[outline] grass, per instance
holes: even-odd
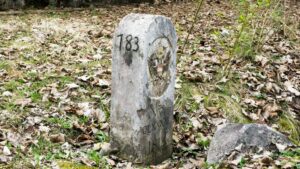
[[[0,69],[2,69],[8,72],[9,73],[13,71],[14,64],[10,61],[9,61],[4,60],[0,62]]]
[[[251,122],[248,118],[244,116],[242,112],[242,108],[240,103],[241,99],[242,85],[239,80],[240,79],[228,78],[230,79],[223,81],[225,82],[217,82],[215,90],[208,93],[208,95],[204,96],[204,106],[207,107],[215,107],[222,111],[224,115],[229,121],[237,123],[249,123]]]
[[[42,99],[42,95],[40,92],[41,89],[44,88],[53,83],[58,82],[58,89],[62,89],[66,87],[64,86],[69,83],[73,82],[73,78],[69,76],[61,76],[55,77],[49,76],[45,76],[44,79],[38,79],[39,75],[39,74],[35,72],[30,72],[26,74],[25,75],[24,79],[25,78],[31,81],[31,83],[25,83],[23,79],[16,79],[5,82],[3,86],[5,90],[12,92],[14,94],[12,99],[14,100],[19,99],[30,98],[33,103],[37,103],[42,106],[43,105],[47,106],[50,102],[43,102]]]
[[[5,82],[3,86],[5,90],[12,91],[13,92],[17,90],[17,88],[21,86],[23,82],[20,80],[11,80],[7,82]]]
[[[246,162],[246,161],[243,157],[238,164],[239,169],[240,168],[243,168],[245,166]]]
[[[64,11],[62,12],[51,12],[53,11],[49,12],[45,15],[49,18],[61,18],[66,19],[71,18],[69,17],[73,14],[72,13]]]
[[[192,123],[189,119],[185,119],[188,114],[191,115],[196,111],[198,110],[200,105],[195,100],[193,97],[194,94],[198,92],[198,90],[196,86],[194,84],[190,83],[183,83],[181,88],[177,91],[176,95],[175,104],[175,111],[179,112],[179,117],[176,119],[175,119],[180,125],[180,129],[182,132],[186,132],[190,131],[193,127]]]
[[[244,116],[242,112],[242,108],[240,103],[241,99],[241,93],[242,85],[238,79],[232,78],[225,82],[220,82],[216,83],[213,87],[208,87],[212,84],[200,84],[204,88],[199,88],[196,84],[192,83],[187,83],[183,82],[181,87],[176,94],[175,109],[178,112],[187,112],[190,114],[199,110],[200,104],[204,104],[204,108],[216,107],[229,121],[237,123],[250,123],[251,121],[250,119]],[[192,129],[192,125],[189,121],[185,122],[179,122],[182,127],[183,131],[188,131],[191,127]],[[196,101],[195,97],[203,98],[203,102]],[[211,88],[211,91],[206,92],[208,88]]]
[[[92,73],[94,69],[101,65],[101,67],[107,67],[111,65],[111,61],[108,59],[102,59],[100,60],[90,61],[86,63],[80,63],[72,64],[70,67],[74,69],[74,68],[77,69],[86,70]]]
[[[48,57],[46,54],[39,54],[33,57],[27,58],[23,58],[25,62],[29,65],[36,66],[41,65],[50,61],[49,55]]]
[[[53,125],[58,125],[60,128],[65,129],[71,129],[72,127],[73,122],[70,120],[64,118],[58,117],[51,117],[47,119],[46,118],[46,122]]]
[[[300,145],[300,123],[292,117],[286,112],[284,112],[280,117],[278,121],[279,129],[284,132],[289,133],[289,137],[291,141],[292,140],[294,144],[299,145]]]
[[[5,60],[0,62],[0,68],[8,72],[9,80],[1,81],[0,95],[4,89],[10,91],[14,94],[11,98],[0,99],[0,110],[6,110],[11,113],[6,122],[15,127],[21,125],[31,111],[29,107],[22,108],[14,103],[15,99],[31,98],[34,107],[45,109],[50,112],[50,108],[58,108],[58,101],[51,100],[43,103],[41,89],[46,88],[46,89],[55,88],[60,91],[65,88],[67,83],[75,83],[89,93],[83,93],[73,89],[75,96],[69,96],[70,100],[75,103],[86,101],[93,102],[94,106],[99,107],[105,112],[106,119],[109,120],[110,113],[109,96],[109,89],[101,89],[88,82],[79,82],[76,78],[80,75],[84,75],[93,76],[95,71],[107,68],[111,66],[110,54],[110,49],[100,43],[100,48],[103,48],[103,58],[99,60],[92,60],[86,63],[78,62],[75,60],[84,57],[93,55],[95,49],[90,46],[77,49],[76,55],[66,59],[64,52],[57,55],[49,55],[51,52],[47,47],[41,46],[42,53],[35,52],[35,46],[24,42],[17,41],[19,38],[32,35],[28,26],[20,29],[19,33],[12,33],[10,40],[2,40],[0,47],[8,48],[14,46],[18,48],[24,45],[30,48],[21,51],[18,58],[11,60]],[[252,122],[242,114],[241,101],[244,97],[242,89],[247,89],[241,82],[234,69],[224,73],[222,68],[227,60],[225,59],[219,66],[211,67],[219,73],[213,75],[213,80],[209,83],[196,83],[190,82],[184,79],[181,88],[176,91],[176,98],[175,111],[188,116],[179,119],[180,128],[185,132],[192,130],[193,126],[189,118],[197,114],[202,107],[216,107],[220,113],[232,122],[247,123]],[[253,26],[249,24],[255,20],[247,15],[245,15],[245,11],[240,11],[236,24],[229,26],[223,25],[231,32],[228,37],[222,36],[219,26],[211,29],[208,24],[208,30],[216,30],[212,33],[218,38],[216,43],[213,42],[211,52],[217,55],[221,53],[232,54],[237,59],[242,59],[245,63],[253,62],[254,55],[260,53],[260,46],[263,42],[256,42]],[[66,114],[62,111],[59,117],[49,117],[42,122],[51,127],[51,133],[63,133],[68,137],[75,138],[83,132],[73,129],[73,122],[78,121],[80,125],[89,126],[91,121],[87,116],[79,116],[70,113]],[[48,160],[65,159],[65,154],[61,153],[58,145],[54,144],[43,138],[39,138],[37,142],[31,148],[35,157],[36,161]],[[195,35],[187,45],[190,48],[183,52],[190,54],[182,54],[182,59],[178,59],[179,63],[178,68],[189,66],[190,61],[199,61],[201,65],[207,66],[199,57],[199,42],[204,40],[207,45],[210,45],[205,35],[203,40],[197,35],[195,30]],[[276,122],[279,126],[281,131],[290,132],[290,138],[295,142],[299,142],[299,124],[285,111]],[[31,66],[35,69],[36,67],[49,64],[57,66],[53,71],[45,73],[43,71],[30,71],[26,68],[19,67],[19,63]],[[101,167],[105,167],[104,159],[95,151],[88,151],[84,152],[87,157]],[[94,167],[89,167],[79,164],[67,161],[57,161],[58,165],[62,168],[92,169]],[[61,12],[57,13],[48,13],[43,16],[49,19],[54,18],[60,18],[65,19],[71,17],[82,17],[80,13],[76,16],[68,12]],[[67,35],[58,40],[52,34],[45,43],[53,43],[63,46],[74,37]],[[210,140],[198,133],[195,133],[196,138],[196,142],[203,150],[208,147]],[[179,38],[178,45],[183,46],[184,42],[182,37],[186,30],[186,26],[179,25],[179,22],[175,22],[177,31]],[[97,142],[108,142],[109,138],[106,132],[100,131],[94,135]],[[32,20],[28,18],[31,14],[27,14],[18,18],[17,21],[24,20],[27,25],[31,24]],[[27,159],[31,154],[25,155],[20,153],[18,161],[25,164],[28,163]],[[258,93],[255,98],[264,100],[268,97],[266,93]],[[226,12],[218,11],[216,15],[222,19],[226,18]],[[282,154],[284,156],[295,156],[296,153],[287,152]],[[92,10],[90,15],[98,15],[102,11]],[[220,80],[224,77],[228,79],[226,82],[211,82]],[[271,59],[276,61],[283,56],[277,55]],[[0,30],[0,36],[4,37],[8,35]],[[62,67],[71,71],[64,72],[60,72]],[[258,40],[263,39],[264,32],[262,31]],[[89,97],[95,94],[101,98]],[[281,13],[277,13],[275,17],[278,19]],[[206,168],[216,168],[207,164]],[[237,39],[234,46],[230,43]],[[32,54],[26,58],[26,54]],[[256,70],[248,70],[253,73]],[[55,83],[57,86],[51,86]]]
[[[59,144],[55,144],[46,139],[42,136],[40,136],[37,141],[37,143],[31,145],[30,150],[29,150],[32,155],[34,158],[36,165],[37,163],[37,167],[40,165],[43,160],[49,161],[55,159],[63,157],[62,152],[58,151],[53,151],[59,149]]]
[[[4,85],[3,85],[5,89],[11,91],[16,91],[20,89],[18,88],[22,88],[25,91],[29,91],[41,89],[42,87],[46,87],[48,85],[52,83],[58,82],[60,88],[66,87],[64,86],[69,83],[74,82],[74,78],[70,76],[59,75],[51,74],[43,74],[45,75],[40,74],[37,72],[28,72],[20,78],[10,80],[10,81],[4,83]],[[30,80],[31,80],[31,83],[28,83],[31,85],[24,86],[25,82],[23,78]],[[37,78],[39,77],[42,77],[42,79]]]
[[[199,109],[199,102],[198,104],[192,96],[198,93],[199,93],[198,89],[195,84],[189,83],[183,83],[182,86],[176,94],[175,105],[175,110],[179,111],[180,112],[184,111],[193,112]]]
[[[273,153],[272,156],[273,159],[281,159],[280,162],[281,165],[284,166],[286,164],[294,166],[291,168],[299,169],[300,167],[300,162],[299,164],[300,158],[300,148],[296,148],[294,149],[288,149],[284,151],[280,152]],[[285,160],[282,160],[283,159]]]
[[[279,153],[280,156],[291,157],[297,157],[300,161],[300,148],[293,150],[287,150]]]
[[[97,107],[99,107],[105,114],[106,121],[109,121],[110,119],[110,102],[108,102],[110,99],[110,95],[106,94],[104,94],[100,93],[99,89],[98,89],[94,87],[93,86],[90,90],[92,93],[98,96],[100,96],[100,98],[98,98],[95,100],[93,100],[97,102]]]
[[[202,165],[203,169],[217,169],[221,167],[217,164],[208,164],[206,161],[203,166]]]
[[[95,135],[97,141],[100,142],[109,142],[109,136],[107,135],[108,134],[102,131],[98,131]]]
[[[98,167],[92,167],[77,163],[68,161],[59,160],[58,162],[57,160],[57,163],[60,169],[98,169]]]
[[[97,166],[100,168],[106,169],[110,168],[107,163],[99,153],[100,152],[93,150],[91,150],[87,152],[87,154],[88,158],[96,163],[96,167]]]
[[[5,102],[1,104],[0,107],[2,110],[7,110],[8,112],[12,112],[17,110],[19,106],[16,105],[16,104],[8,102]]]
[[[226,118],[232,122],[241,123],[249,123],[250,121],[249,119],[245,117],[242,113],[242,108],[238,102],[230,96],[229,96],[225,94],[215,92],[211,92],[208,96],[204,97],[204,103],[206,107],[216,107],[221,110],[224,114]]]
[[[208,138],[204,137],[202,133],[198,133],[196,136],[196,141],[199,146],[204,149],[208,149],[208,148],[210,144],[210,140]]]

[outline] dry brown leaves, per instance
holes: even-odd
[[[174,142],[174,153],[173,158],[161,164],[150,168],[200,168],[205,167],[205,153],[216,126],[225,122],[223,110],[218,107],[212,105],[204,107],[204,99],[210,92],[215,90],[214,84],[226,83],[229,79],[223,78],[217,82],[215,78],[222,67],[222,61],[228,60],[228,55],[224,52],[224,48],[218,45],[212,31],[220,30],[223,36],[227,36],[233,32],[226,28],[234,23],[235,12],[228,2],[204,4],[198,20],[188,42],[186,49],[182,51],[183,42],[193,21],[195,7],[194,3],[176,4],[167,4],[158,6],[140,5],[118,6],[65,13],[26,14],[21,16],[0,16],[0,124],[0,162],[8,165],[28,162],[34,166],[51,166],[56,159],[65,159],[83,163],[89,166],[109,165],[113,167],[126,168],[133,168],[134,164],[121,160],[114,156],[103,157],[104,161],[99,162],[93,153],[100,159],[98,152],[100,148],[105,149],[109,127],[107,115],[109,111],[111,77],[111,39],[115,27],[122,17],[131,12],[158,14],[165,15],[171,18],[177,30],[179,47],[177,68],[178,76],[176,87],[180,96],[179,90],[184,87],[186,81],[202,88],[203,93],[194,92],[188,97],[189,102],[174,112],[175,121],[173,138]],[[243,108],[243,114],[255,122],[270,123],[278,118],[282,112],[288,110],[296,119],[300,119],[300,64],[299,53],[300,47],[279,36],[269,40],[264,46],[264,53],[256,57],[256,61],[248,64],[239,59],[233,65],[233,69],[238,73],[245,88],[241,94],[240,104]],[[265,156],[258,158],[247,158],[249,163],[248,168],[256,168],[276,165],[281,157],[274,161]],[[241,164],[233,160],[227,164],[234,168]],[[283,102],[288,104],[288,109],[282,107]],[[16,161],[17,154],[21,156],[21,160]],[[288,168],[289,162],[280,167]],[[300,35],[299,29],[296,35]]]

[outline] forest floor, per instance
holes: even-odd
[[[197,3],[182,3],[150,6],[146,4],[137,5],[111,6],[70,12],[62,10],[38,13],[30,11],[15,15],[0,14],[0,168],[86,168],[142,168],[112,156],[99,156],[99,150],[109,142],[109,124],[111,81],[111,53],[113,32],[120,20],[127,14],[132,12],[164,15],[171,18],[178,35],[178,50],[174,134],[173,132],[174,150],[172,158],[157,166],[151,166],[147,168],[213,168],[218,166],[209,165],[205,162],[207,149],[217,126],[226,122],[253,123],[267,124],[285,134],[297,145],[300,141],[300,20],[300,11],[293,5],[285,14],[286,22],[270,26],[266,24],[267,34],[262,39],[261,48],[246,43],[257,38],[251,34],[251,24],[242,24],[242,28],[250,29],[242,33],[240,20],[242,15],[235,5],[225,1],[220,3],[204,3],[184,49],[185,40],[192,25],[197,8]],[[300,149],[296,147],[282,152],[264,153],[260,155],[248,155],[238,161],[226,161],[218,167],[223,168],[300,168]]]

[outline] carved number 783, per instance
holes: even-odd
[[[136,52],[137,51],[139,50],[139,39],[138,37],[134,37],[131,35],[127,35],[125,38],[126,42],[125,43],[125,47],[126,51],[131,51],[131,50]],[[116,36],[121,38],[120,39],[119,50],[121,51],[123,43],[123,34],[120,34]]]

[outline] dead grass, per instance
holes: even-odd
[[[283,132],[288,133],[289,138],[297,145],[300,145],[300,125],[299,121],[295,120],[288,112],[286,112],[281,115],[279,120],[278,121],[279,129]]]

